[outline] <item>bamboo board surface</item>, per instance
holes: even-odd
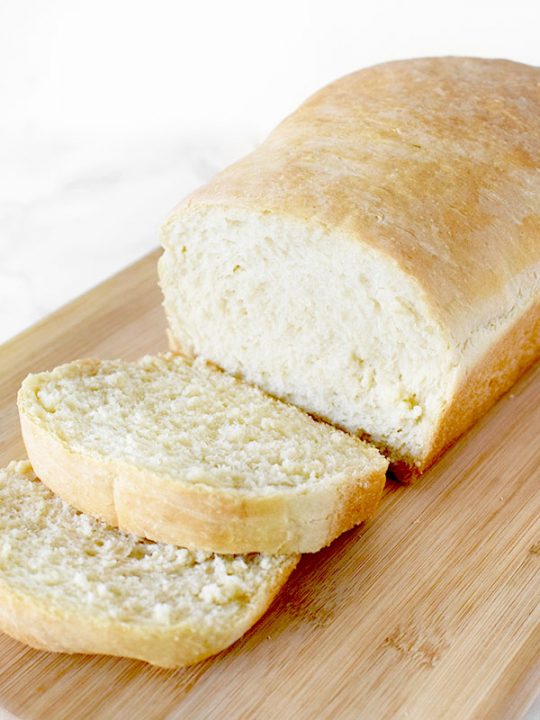
[[[215,658],[181,671],[155,669],[141,662],[105,657],[55,655],[30,649],[0,634],[0,717],[78,720],[84,718],[143,720],[183,718],[349,718],[357,720],[513,719],[521,717],[534,697],[540,681],[540,521],[540,366],[535,367],[412,488],[389,483],[379,514],[368,526],[353,530],[316,555],[305,556],[267,615],[242,640]],[[132,358],[166,349],[165,326],[157,287],[154,252],[0,348],[0,462],[25,457],[14,404],[19,383],[26,374],[83,356]]]

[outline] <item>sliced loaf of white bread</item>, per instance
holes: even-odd
[[[165,667],[176,667],[196,662],[220,651],[236,641],[263,614],[298,562],[299,556],[273,556],[254,554],[243,556],[224,556],[146,541],[114,529],[73,509],[37,480],[29,462],[14,462],[0,472],[0,630],[36,648],[60,652],[94,653],[132,657]]]
[[[31,463],[42,482],[73,506],[124,530],[155,540],[192,548],[225,553],[267,552],[280,553],[316,551],[375,512],[384,486],[387,461],[372,447],[279,401],[201,361],[192,362],[170,354],[133,362],[86,360],[64,365],[52,371],[28,376],[20,389],[18,401],[22,432]]]
[[[370,440],[386,451],[398,476],[405,480],[423,471],[504,392],[540,353],[540,68],[506,61],[440,57],[386,63],[348,75],[316,93],[282,123],[254,152],[228,168],[177,206],[163,228],[164,253],[160,261],[160,275],[173,348],[205,358],[273,394]]]

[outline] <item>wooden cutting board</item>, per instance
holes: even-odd
[[[540,523],[540,370],[537,366],[416,485],[404,488],[390,482],[377,518],[367,526],[349,532],[317,555],[305,556],[267,615],[240,642],[213,659],[184,670],[166,672],[135,661],[101,657],[54,655],[30,649],[0,634],[0,717],[78,720],[84,718],[143,720],[173,718],[325,718],[431,720],[521,718],[539,686],[540,674]],[[134,358],[166,348],[165,325],[156,284],[156,251],[3,346],[0,351],[0,462],[24,457],[15,408],[16,390],[25,374],[83,356]]]

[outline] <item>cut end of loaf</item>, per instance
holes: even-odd
[[[188,355],[199,356],[305,410],[355,434],[367,437],[387,454],[391,461],[414,472],[424,466],[436,422],[445,406],[456,367],[450,342],[424,303],[422,290],[389,258],[374,249],[336,233],[274,213],[255,213],[239,208],[193,203],[182,206],[165,227],[163,239],[165,252],[160,261],[160,278],[173,345]],[[197,292],[198,303],[190,302]]]

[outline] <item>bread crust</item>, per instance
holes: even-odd
[[[276,213],[339,232],[386,255],[419,284],[434,315],[457,344],[468,340],[472,331],[502,313],[510,282],[540,263],[540,133],[538,129],[540,68],[510,61],[460,57],[446,57],[397,61],[374,66],[345,76],[318,91],[287,117],[255,151],[221,172],[176,207],[169,222],[176,216],[208,205],[241,208],[258,213]]]
[[[128,657],[140,660],[165,668],[173,668],[193,664],[219,652],[234,643],[263,615],[299,561],[299,556],[291,556],[289,562],[285,561],[276,576],[273,584],[263,583],[247,607],[240,622],[205,630],[186,622],[172,626],[138,625],[95,617],[92,613],[84,613],[76,608],[69,610],[46,603],[40,599],[16,590],[0,580],[0,630],[20,641],[37,649],[65,653],[86,653]]]
[[[361,478],[349,477],[317,489],[275,492],[264,495],[231,492],[200,484],[192,485],[117,461],[72,451],[69,446],[40,426],[33,418],[19,395],[19,410],[22,434],[33,467],[38,477],[54,492],[74,507],[123,530],[157,541],[226,554],[257,552],[281,554],[316,551],[327,545],[340,534],[372,516],[376,511],[384,487],[387,462],[381,457],[371,473]]]
[[[432,465],[449,446],[481,417],[518,379],[538,358],[540,351],[540,302],[527,311],[479,361],[465,376],[452,397],[452,401],[440,421],[429,453],[420,468],[421,472]]]
[[[309,227],[318,227],[369,247],[387,257],[416,284],[429,313],[456,356],[457,375],[431,437],[418,457],[391,456],[393,472],[404,481],[424,471],[505,392],[539,355],[538,306],[529,309],[538,293],[538,270],[540,263],[540,68],[508,61],[449,57],[392,62],[355,72],[320,90],[280,124],[258,149],[222,172],[176,207],[164,228],[165,244],[176,219],[210,206],[293,218]],[[182,347],[182,338],[173,338],[173,346]],[[485,346],[477,338],[490,335]]]

